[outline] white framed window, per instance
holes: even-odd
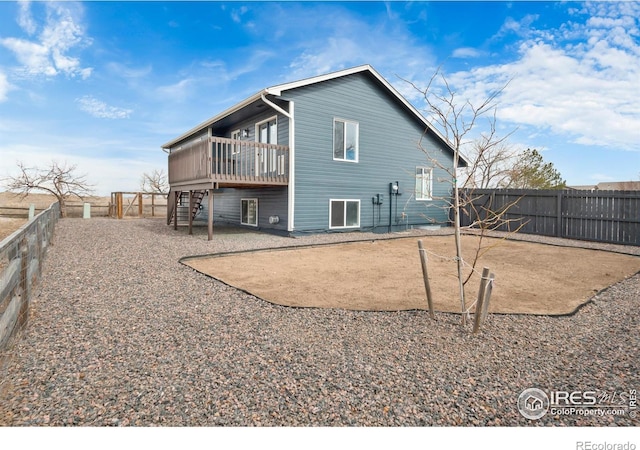
[[[358,122],[335,118],[334,117],[333,130],[334,137],[333,142],[333,159],[339,161],[358,162],[359,154],[359,126]]]
[[[416,200],[432,200],[433,170],[432,168],[422,167],[416,167],[416,171],[415,192]]]
[[[247,198],[245,199],[241,199],[241,224],[245,225],[256,226],[257,228],[258,222],[258,199],[254,198]]]
[[[231,139],[234,140],[241,140],[241,130],[239,129],[231,132]],[[240,145],[236,144],[232,144],[232,154],[236,154],[240,153]]]
[[[360,225],[360,199],[330,199],[329,220],[330,229],[347,228],[358,228]]]
[[[256,123],[256,142],[268,144],[277,144],[277,116],[275,116],[260,122]],[[271,171],[274,171],[276,166],[272,155],[271,170],[269,168],[269,152],[263,148],[256,148],[255,161],[255,173],[257,174],[264,175]]]
[[[270,118],[260,122],[256,123],[256,141],[262,143],[277,144],[277,115]]]

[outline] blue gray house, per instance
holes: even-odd
[[[193,220],[207,220],[211,239],[214,223],[229,223],[287,234],[364,230],[387,231],[448,222],[448,212],[444,206],[451,191],[451,177],[443,168],[452,168],[453,148],[406,99],[369,65],[357,67],[266,88],[161,146],[168,154],[168,175],[171,188],[166,222],[177,227],[179,220],[188,223],[190,233]]]

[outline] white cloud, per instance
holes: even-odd
[[[295,24],[288,25],[292,28],[287,34],[281,32],[283,39],[296,39],[299,50],[298,56],[294,57],[289,65],[291,72],[287,73],[287,79],[304,78],[362,64],[370,64],[383,73],[392,71],[391,76],[396,74],[407,77],[432,65],[434,60],[433,54],[427,45],[419,44],[407,29],[406,24],[401,21],[394,21],[393,14],[389,15],[387,7],[377,18],[363,19],[346,10],[340,10],[334,5],[329,8],[322,4],[316,11],[309,11],[307,15],[309,22],[301,19]],[[330,16],[331,20],[324,21],[319,25],[316,18]],[[310,39],[308,30],[312,28],[317,30]]]
[[[30,2],[21,2],[18,17],[18,22],[31,38],[26,39],[11,37],[1,39],[0,44],[12,51],[22,67],[15,72],[28,77],[41,75],[52,76],[63,74],[74,77],[79,76],[84,79],[91,75],[92,69],[82,67],[79,59],[68,54],[69,50],[91,44],[91,40],[86,35],[83,27],[80,23],[82,14],[80,6],[70,3],[57,4],[48,2],[44,3],[46,10],[46,19],[39,34],[33,39],[38,27],[31,14]]]
[[[233,9],[231,12],[231,16],[232,20],[236,23],[240,23],[242,20],[242,16],[246,14],[248,12],[248,8],[247,6],[243,6],[238,9]]]
[[[33,35],[36,31],[37,27],[35,23],[31,14],[30,5],[31,1],[18,1],[19,9],[17,21],[21,28],[30,35]]]
[[[129,118],[133,110],[106,105],[106,103],[88,95],[75,100],[79,105],[80,109],[97,118],[118,119],[124,119]]]
[[[158,87],[157,90],[158,94],[167,102],[181,102],[185,101],[196,87],[195,78],[189,77],[181,80],[173,84]]]
[[[3,38],[0,42],[7,48],[15,53],[18,60],[27,70],[31,74],[42,74],[52,76],[57,75],[57,70],[50,60],[50,50],[41,44],[21,39],[13,38]]]
[[[273,51],[254,48],[247,50],[245,57],[233,64],[229,64],[222,60],[208,60],[195,61],[177,74],[178,80],[173,83],[160,86],[153,90],[157,98],[161,98],[166,103],[182,103],[201,96],[203,90],[215,90],[218,100],[226,93],[228,87],[234,83],[232,96],[237,98],[239,94],[235,88],[238,78],[254,73],[260,74],[267,61],[276,55]],[[267,85],[261,83],[255,90]]]
[[[511,80],[498,99],[498,119],[518,126],[533,127],[562,137],[574,143],[626,150],[640,151],[640,102],[636,94],[640,72],[639,15],[631,16],[631,12],[640,13],[640,8],[623,5],[619,7],[597,4],[581,12],[588,15],[583,22],[572,22],[555,30],[532,30],[526,33],[534,38],[520,42],[518,59],[511,62],[476,68],[470,71],[446,74],[448,81],[457,88],[462,98],[476,102],[487,97],[488,93],[506,85]],[[506,28],[521,30],[510,21]]]
[[[452,56],[455,58],[475,58],[480,57],[482,53],[478,50],[474,48],[468,47],[461,47],[463,48],[458,48],[453,51]]]
[[[109,62],[106,66],[112,73],[125,78],[134,79],[143,78],[151,74],[153,69],[151,65],[149,64],[143,67],[129,67],[121,63],[117,62]]]
[[[6,75],[4,73],[0,72],[0,102],[3,102],[7,100],[7,96],[8,92],[11,88],[11,86],[8,80]]]
[[[511,17],[507,17],[501,28],[498,32],[496,37],[502,36],[506,34],[513,33],[517,35],[524,36],[529,36],[532,31],[532,24],[539,19],[539,15],[530,14],[525,16],[520,20],[516,20]]]
[[[329,37],[321,48],[317,47],[306,50],[293,61],[291,62],[290,67],[293,71],[295,78],[300,78],[305,76],[331,72],[331,71],[343,69],[359,58],[362,50],[359,43],[352,39],[345,37]]]

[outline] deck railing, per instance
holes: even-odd
[[[288,146],[230,139],[219,137],[209,137],[192,143],[169,154],[169,184],[174,185],[184,185],[208,182],[220,182],[224,183],[284,185],[288,184],[289,158],[289,150]]]

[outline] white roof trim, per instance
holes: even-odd
[[[289,90],[341,77],[365,71],[370,71],[379,77],[379,76],[370,65],[362,65],[356,67],[308,78],[296,81],[273,86],[266,89],[270,94],[280,96],[283,91]]]

